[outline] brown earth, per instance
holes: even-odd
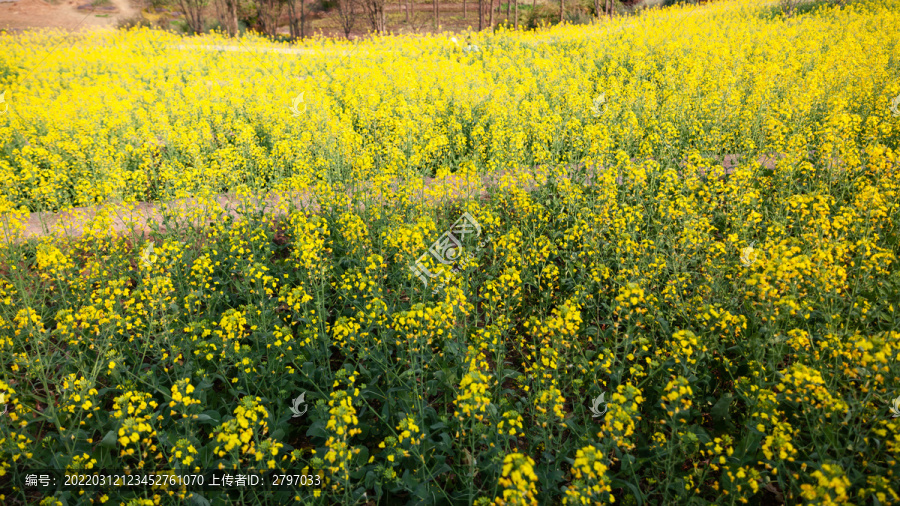
[[[138,13],[130,4],[128,0],[112,0],[104,6],[90,7],[91,0],[61,0],[57,3],[51,3],[41,0],[18,0],[13,2],[0,0],[0,30],[15,32],[29,29],[54,28],[75,31],[114,28],[119,20],[126,19],[134,16]]]
[[[121,235],[132,234],[146,235],[155,230],[189,225],[201,228],[223,217],[223,213],[236,218],[246,212],[257,212],[264,208],[273,216],[285,216],[292,208],[313,212],[320,209],[312,194],[299,192],[294,194],[269,194],[263,197],[240,198],[233,194],[217,195],[208,201],[192,198],[165,203],[142,202],[129,204],[113,203],[90,207],[78,207],[60,213],[46,212],[31,213],[24,221],[24,229],[19,233],[11,233],[8,222],[0,215],[0,238],[4,242],[19,242],[52,234],[76,238],[81,237],[97,216],[107,212],[110,217],[108,225],[114,233]],[[483,198],[501,185],[501,179],[506,175],[514,176],[521,182],[524,189],[530,191],[546,181],[546,173],[525,171],[514,174],[500,173],[491,175],[480,181],[470,181],[454,175],[440,181],[433,178],[423,178],[420,192],[416,199],[425,201],[428,206],[474,196]],[[375,194],[370,189],[358,188],[349,195],[358,207],[364,207],[366,203],[375,204],[396,200],[394,193],[399,190],[395,183],[392,194]],[[739,163],[740,155],[724,155],[720,163],[725,170],[726,176],[732,174]],[[762,167],[775,168],[776,156],[762,156],[757,160]],[[597,168],[586,171],[586,184],[591,184],[604,169]],[[557,176],[569,177],[569,170],[563,169]],[[190,218],[183,218],[188,210],[192,210]],[[624,183],[620,175],[616,183]]]

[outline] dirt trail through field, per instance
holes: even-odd
[[[164,229],[189,225],[200,227],[208,226],[211,221],[220,220],[223,212],[236,218],[245,213],[265,211],[270,216],[282,216],[294,209],[315,212],[320,208],[312,192],[296,192],[292,194],[268,194],[262,197],[241,198],[234,194],[221,194],[208,199],[190,198],[168,202],[110,203],[96,206],[74,208],[60,213],[46,212],[30,213],[25,219],[21,230],[17,233],[8,216],[0,216],[0,242],[9,243],[51,235],[62,235],[72,238],[80,237],[97,224],[120,235],[136,234],[145,235],[157,228]],[[430,205],[436,205],[455,200],[475,197],[482,198],[503,185],[505,175],[516,178],[528,192],[546,182],[546,171],[533,171],[524,170],[516,173],[495,173],[475,182],[455,175],[445,179],[423,178],[420,192],[412,198]],[[366,205],[379,205],[396,200],[399,186],[396,182],[390,194],[377,194],[368,188],[358,188],[348,194],[348,198],[360,208]],[[741,155],[726,155],[720,163],[729,176],[738,164]],[[585,184],[593,184],[603,169],[587,170]],[[775,168],[775,158],[771,156],[759,157],[759,163],[766,168]],[[570,171],[563,168],[556,176],[569,177]],[[101,216],[107,216],[107,222],[94,221]],[[621,175],[616,183],[623,183]]]
[[[40,0],[0,0],[0,28],[14,32],[25,30],[51,27],[72,31],[79,31],[101,29],[114,29],[119,21],[135,16],[139,12],[130,5],[129,0],[110,0],[112,4],[92,6],[92,0],[61,0],[55,4]]]
[[[128,18],[133,17],[139,14],[139,12],[137,9],[133,8],[129,0],[111,0],[111,2],[119,11],[117,18]]]

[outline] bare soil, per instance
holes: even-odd
[[[200,228],[207,226],[209,220],[220,219],[223,212],[236,218],[247,211],[258,211],[265,207],[269,216],[281,216],[291,209],[315,211],[320,208],[311,193],[297,192],[293,194],[270,194],[264,197],[250,199],[249,208],[242,208],[241,198],[233,194],[216,195],[208,208],[205,203],[192,198],[165,203],[142,202],[129,204],[111,203],[96,206],[75,208],[61,213],[45,212],[30,213],[26,220],[24,232],[11,237],[7,228],[8,224],[0,217],[0,243],[17,242],[49,235],[60,235],[75,238],[81,237],[97,216],[107,212],[111,217],[110,227],[115,234],[121,235],[134,233],[145,236],[154,230],[189,225]],[[480,181],[472,181],[453,175],[442,181],[424,177],[420,193],[416,198],[431,206],[474,196],[486,199],[491,188],[499,187],[503,173],[495,173]],[[366,201],[373,204],[394,200],[394,195],[376,194],[365,187],[351,192],[358,208],[364,207]],[[720,163],[727,175],[731,175],[741,159],[741,155],[732,154],[724,156]],[[775,167],[777,155],[763,155],[757,161],[763,167],[771,169]],[[600,167],[587,170],[585,184],[592,184],[605,168]],[[523,189],[531,191],[544,181],[526,178]],[[177,223],[171,221],[172,217],[185,216],[190,208],[193,218]],[[531,173],[526,169],[515,175],[520,178]],[[568,177],[568,172],[564,170],[557,177]],[[624,184],[621,176],[616,180],[617,184]]]
[[[57,4],[41,0],[18,0],[13,2],[0,2],[0,29],[10,32],[46,28],[57,28],[73,31],[104,29],[114,29],[119,20],[136,16],[138,11],[132,7],[128,0],[111,0],[107,5],[90,8],[91,0],[60,0]]]

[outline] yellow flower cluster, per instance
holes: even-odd
[[[661,406],[665,411],[668,416],[681,421],[687,421],[686,413],[692,407],[692,401],[693,391],[688,380],[682,376],[673,377],[666,385],[664,389],[663,401],[661,402]]]
[[[258,448],[255,453],[255,462],[264,462],[267,469],[275,469],[277,464],[277,458],[284,445],[281,443],[270,438],[266,438],[265,440],[261,441]]]
[[[181,438],[176,443],[171,455],[171,463],[179,467],[183,466],[188,468],[196,459],[199,452],[197,450],[192,442],[185,438]]]
[[[193,405],[198,405],[202,402],[198,399],[190,397],[195,389],[191,382],[190,378],[186,378],[176,382],[171,388],[171,400],[169,404],[170,409],[180,405],[186,409]],[[182,414],[185,417],[190,416],[186,412]],[[174,416],[175,412],[174,409],[170,412]]]
[[[295,244],[294,252],[296,257],[297,267],[307,272],[311,279],[317,279],[324,274],[330,265],[326,260],[331,251],[330,246],[330,233],[326,221],[320,216],[309,217],[303,213],[297,212],[290,215],[290,224]]]
[[[13,464],[33,457],[29,446],[33,441],[27,435],[12,430],[0,434],[0,457],[0,477],[6,476]],[[14,389],[0,379],[0,405],[4,408],[5,414],[13,423],[18,421],[18,425],[24,429],[28,422],[22,417],[24,409]]]
[[[595,446],[587,446],[577,451],[572,469],[573,484],[566,489],[562,504],[569,505],[590,505],[604,503],[614,503],[615,499],[611,494],[612,490],[607,472],[608,468],[604,463],[606,457]]]
[[[786,400],[798,403],[830,413],[845,414],[848,408],[847,404],[841,398],[836,398],[830,393],[820,372],[802,364],[795,364],[790,367],[777,387],[780,396]]]
[[[449,326],[453,323],[455,311],[453,303],[444,301],[434,305],[426,305],[422,303],[415,304],[407,311],[400,311],[394,314],[391,327],[396,331],[395,345],[399,346],[404,345],[409,353],[422,353],[425,346],[430,347],[437,344],[449,336]],[[400,338],[405,338],[401,342]]]
[[[453,415],[461,420],[474,420],[480,423],[484,421],[491,402],[489,390],[492,380],[487,362],[471,349],[468,359],[468,370],[460,381],[455,403],[456,409]]]
[[[94,469],[95,465],[97,464],[97,460],[86,453],[82,453],[82,454],[74,456],[71,463],[67,466],[67,470],[87,470]]]
[[[514,506],[534,505],[538,504],[536,497],[538,479],[534,472],[535,463],[531,457],[514,451],[503,458],[502,471],[498,484],[503,488],[501,496],[495,498],[494,503],[499,506]]]
[[[840,465],[836,464],[823,464],[821,470],[813,471],[810,476],[814,480],[814,484],[805,484],[801,485],[802,492],[801,497],[814,504],[831,505],[846,504],[849,499],[849,492],[850,483]]]
[[[364,221],[357,215],[352,212],[346,212],[339,217],[338,222],[338,231],[350,247],[350,253],[355,255],[363,253],[367,247],[368,243],[368,228]]]
[[[217,444],[213,450],[216,455],[223,457],[230,453],[235,457],[234,465],[236,465],[244,460],[235,454],[235,450],[239,449],[242,456],[253,456],[257,454],[258,446],[262,436],[268,432],[268,412],[260,403],[260,397],[244,396],[234,411],[234,417],[218,426],[210,436]]]
[[[407,443],[412,446],[420,444],[424,436],[421,432],[413,417],[407,416],[399,422],[399,424],[396,428],[398,432],[397,440],[399,444]]]
[[[120,457],[137,455],[142,459],[146,459],[150,452],[156,451],[156,446],[153,439],[156,435],[156,431],[150,424],[153,417],[152,411],[159,406],[152,398],[152,394],[135,391],[128,391],[118,397],[114,400],[113,415],[120,423],[118,431],[118,442],[122,447]]]
[[[734,469],[729,469],[725,470],[722,481],[724,485],[722,493],[726,495],[730,493],[728,489],[735,490],[733,496],[739,501],[744,504],[749,503],[749,498],[753,497],[760,489],[761,473],[755,468],[748,466],[741,466]]]
[[[762,446],[762,450],[767,459],[771,460],[794,461],[797,452],[792,443],[793,431],[790,425],[786,422],[782,422],[776,421],[769,435],[765,439]]]
[[[565,399],[562,395],[562,392],[557,388],[552,386],[549,388],[538,392],[534,401],[536,409],[541,419],[541,426],[546,428],[548,425],[547,416],[548,412],[552,412],[556,419],[554,422],[560,422],[565,418],[565,414],[563,410]]]
[[[616,392],[608,399],[607,410],[603,418],[604,422],[601,431],[597,434],[598,438],[611,440],[620,448],[628,450],[634,448],[634,444],[631,439],[638,421],[640,421],[640,406],[643,402],[643,398],[639,389],[631,384],[618,385]]]
[[[98,392],[93,386],[91,382],[83,376],[79,377],[75,374],[71,374],[63,380],[61,396],[60,408],[74,414],[78,408],[84,411],[88,411],[87,418],[90,418],[94,414],[89,412],[98,410],[99,406],[95,404],[96,399]]]
[[[356,409],[352,402],[360,396],[359,388],[354,386],[360,373],[355,371],[347,375],[340,375],[334,384],[335,389],[330,396],[328,403],[328,408],[329,417],[325,428],[329,436],[325,443],[326,451],[322,459],[326,472],[337,481],[332,483],[332,489],[336,491],[349,485],[352,458],[359,453],[360,449],[352,446],[349,440],[361,432]],[[347,390],[337,390],[344,377],[347,384]]]
[[[233,349],[235,355],[241,352],[241,340],[247,336],[248,332],[248,324],[244,313],[236,309],[230,309],[223,313],[220,320],[216,326],[220,327],[213,332],[221,341],[224,353]],[[206,357],[212,361],[212,357]],[[214,351],[217,348],[213,347]]]
[[[501,421],[497,424],[498,434],[511,436],[514,437],[523,434],[524,429],[523,426],[523,418],[518,412],[514,410],[503,412]]]

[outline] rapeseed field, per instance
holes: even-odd
[[[588,26],[565,26],[533,31],[378,37],[356,44],[319,38],[283,46],[258,37],[182,36],[144,29],[78,34],[49,31],[0,36],[0,478],[3,504],[499,504],[900,504],[900,270],[900,168],[900,1],[868,0],[809,4],[785,16],[777,3],[733,1],[658,10]],[[175,471],[189,475],[213,470],[264,471],[267,485],[206,486],[146,480]],[[74,238],[58,229],[26,237],[29,219],[99,205]],[[112,228],[114,215],[150,202],[163,217],[123,232]],[[78,486],[39,486],[26,480],[45,469],[89,478]],[[112,480],[126,472],[138,477],[133,487]],[[224,193],[238,205],[226,210],[215,199]]]

